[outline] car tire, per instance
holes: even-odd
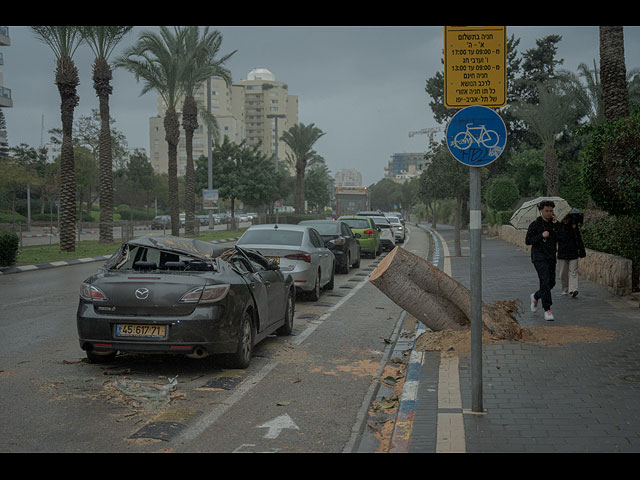
[[[350,252],[347,253],[347,258],[345,264],[341,269],[341,271],[340,273],[348,274],[349,272],[350,265],[351,261]]]
[[[315,283],[314,288],[308,295],[309,295],[310,300],[315,301],[319,300],[320,296],[320,292],[321,286],[320,284],[321,280],[320,271],[318,270]]]
[[[332,290],[334,289],[335,281],[335,264],[331,270],[331,277],[329,283],[328,282],[325,288],[327,289],[325,290]]]
[[[286,336],[291,335],[293,329],[295,310],[295,290],[292,289],[288,294],[284,317],[284,323],[281,327],[276,330],[277,335],[282,336]]]
[[[360,266],[361,255],[361,251],[359,249],[358,251],[358,256],[356,261],[352,266],[355,268],[359,268]]]
[[[232,368],[244,369],[248,367],[250,362],[253,351],[253,347],[254,335],[252,317],[251,313],[247,309],[243,316],[240,328],[240,335],[236,352],[228,356],[227,361],[228,365]]]
[[[97,352],[88,350],[86,352],[86,356],[89,362],[93,364],[98,364],[107,363],[113,361],[118,351]]]

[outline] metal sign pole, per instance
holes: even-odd
[[[471,371],[472,393],[472,412],[483,412],[482,371],[482,297],[481,240],[482,229],[481,216],[481,173],[479,168],[470,166],[470,224],[469,228],[470,242],[470,278],[471,342]]]

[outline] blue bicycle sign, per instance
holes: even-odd
[[[447,146],[455,159],[468,166],[480,167],[490,164],[500,156],[506,143],[506,127],[500,116],[490,108],[483,106],[470,106],[459,111],[450,121],[446,131]]]

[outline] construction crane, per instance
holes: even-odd
[[[429,135],[429,142],[432,143],[434,142],[434,137],[435,133],[442,131],[441,127],[432,127],[430,128],[426,128],[418,131],[410,132],[408,134],[410,138],[418,134],[424,134]]]

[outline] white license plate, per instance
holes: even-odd
[[[125,324],[116,324],[116,336],[123,337],[155,338],[166,338],[166,325],[147,325]]]

